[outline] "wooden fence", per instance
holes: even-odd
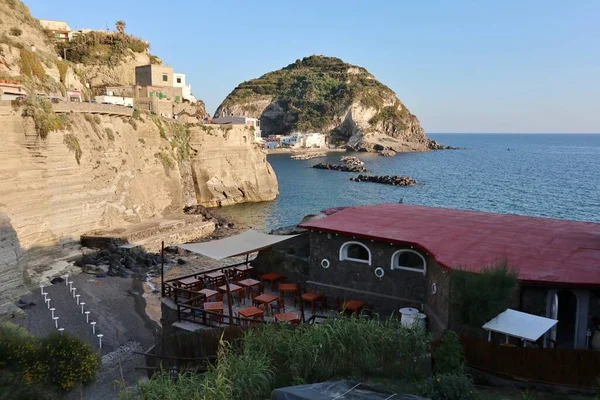
[[[584,387],[595,387],[595,382],[600,376],[600,352],[588,350],[552,349],[536,348],[507,347],[485,341],[486,340],[462,336],[461,341],[463,345],[467,364],[476,368],[512,379],[527,380],[550,384]]]

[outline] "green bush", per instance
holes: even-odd
[[[480,273],[473,273],[462,270],[456,271],[451,274],[450,283],[452,288],[450,302],[453,307],[457,310],[462,323],[474,327],[479,327],[511,306],[518,286],[518,275],[517,271],[510,269],[507,264],[503,262],[491,267],[487,267]]]
[[[20,52],[20,64],[21,74],[31,78],[31,77],[35,77],[39,79],[39,80],[43,80],[46,75],[45,70],[42,64],[41,60],[35,53],[30,50],[21,47]]]
[[[49,132],[59,130],[63,128],[62,120],[54,111],[51,103],[47,98],[43,98],[39,96],[30,96],[26,101],[23,115],[33,118],[36,130],[42,139],[44,139],[48,136]]]
[[[442,337],[440,345],[434,355],[436,373],[441,374],[464,374],[464,362],[465,364],[464,352],[458,336],[454,331],[447,330]]]
[[[139,120],[141,119],[141,115],[139,109],[135,108],[133,111],[132,116],[132,118]]]
[[[67,147],[69,150],[75,153],[75,157],[78,164],[80,164],[80,162],[82,155],[82,150],[78,141],[77,137],[73,133],[69,133],[64,135],[63,142]]]
[[[66,76],[68,69],[69,65],[67,62],[60,60],[56,60],[56,64],[59,72],[60,83],[65,84],[66,82]]]
[[[15,37],[21,36],[23,32],[20,28],[16,27],[12,27],[11,29],[10,27],[9,33],[13,36],[17,36]]]
[[[46,382],[59,387],[66,391],[70,390],[79,382],[85,385],[89,384],[94,381],[96,375],[100,368],[100,357],[88,344],[73,336],[65,334],[53,333],[43,338],[41,342],[41,351],[39,355],[41,362],[47,366],[46,375]]]
[[[464,375],[446,374],[439,374],[417,383],[417,390],[419,395],[435,400],[470,400],[474,398],[474,389],[472,379],[468,376]]]
[[[26,330],[14,324],[5,322],[0,325],[0,393],[4,393],[7,387],[21,387],[18,394],[24,398],[51,398],[55,389],[66,391],[71,390],[77,383],[88,384],[93,381],[100,366],[100,356],[92,350],[90,346],[77,338],[66,334],[52,334],[40,339],[30,334]],[[48,397],[35,395],[39,391],[47,392]]]

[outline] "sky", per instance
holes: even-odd
[[[600,133],[600,0],[508,0],[502,1],[314,0],[292,1],[281,0],[237,1],[180,0],[169,2],[153,0],[63,0],[59,3],[46,0],[25,0],[35,18],[65,20],[73,28],[114,29],[114,22],[121,19],[127,22],[126,32],[150,40],[152,53],[162,58],[164,63],[185,74],[195,96],[205,101],[208,111],[212,113],[226,96],[241,82],[293,63],[296,59],[315,54],[339,57],[349,63],[365,67],[382,82],[392,88],[429,133]]]

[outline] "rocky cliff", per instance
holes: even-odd
[[[263,135],[288,133],[296,131],[329,133],[330,143],[347,146],[351,150],[377,151],[387,149],[398,151],[424,151],[432,148],[419,121],[397,97],[391,89],[378,81],[364,68],[348,64],[337,58],[321,56],[310,56],[289,65],[283,69],[265,74],[259,78],[242,83],[231,92],[216,111],[215,116],[234,114],[260,118]]]
[[[181,213],[184,206],[198,204],[211,206],[250,201],[273,200],[278,192],[276,178],[262,151],[253,141],[253,133],[246,127],[189,126],[169,120],[143,114],[137,118],[132,118],[71,113],[60,116],[61,130],[49,132],[45,140],[39,136],[33,117],[23,117],[24,109],[4,103],[0,105],[0,122],[2,137],[0,172],[0,292],[5,296],[18,292],[28,283],[34,282],[49,264],[75,248],[81,234],[96,230],[122,226]]]

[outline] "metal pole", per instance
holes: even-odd
[[[164,289],[164,241],[162,241],[161,244],[161,297],[163,297],[165,296]]]

